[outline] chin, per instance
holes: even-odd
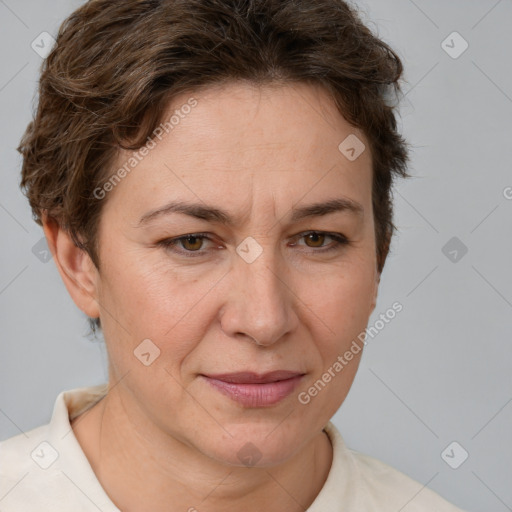
[[[208,449],[208,455],[218,461],[232,466],[243,467],[271,467],[284,463],[294,455],[300,448],[305,440],[301,438],[300,431],[284,421],[281,425],[280,422],[230,425],[225,428],[231,435],[226,434]]]

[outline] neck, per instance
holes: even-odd
[[[324,485],[332,463],[332,447],[326,433],[322,431],[315,436],[296,454],[282,464],[264,468],[252,467],[234,467],[206,456],[192,446],[162,431],[141,413],[130,408],[128,413],[119,394],[111,392],[93,407],[72,421],[72,425],[75,435],[100,483],[116,506],[125,512],[135,512],[150,510],[156,512],[174,510],[197,512],[204,510],[232,512],[243,509],[248,512],[264,510],[268,512],[279,511],[302,512],[310,506]]]

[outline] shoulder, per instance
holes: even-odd
[[[400,510],[404,512],[463,512],[459,508],[449,502],[422,483],[418,482],[396,469],[373,457],[352,450],[348,450],[354,463],[358,467],[361,480],[361,486],[366,489],[368,496],[376,496],[375,505],[382,507],[385,503],[387,507],[381,510]]]
[[[74,434],[70,424],[70,418],[89,406],[102,395],[103,386],[76,389],[61,392],[56,400],[50,422],[0,442],[0,507],[3,512],[18,512],[22,510],[51,510],[55,512],[66,510],[102,510],[106,512],[119,512],[108,497],[97,480]]]
[[[8,507],[12,505],[41,503],[41,499],[48,484],[54,477],[51,471],[47,473],[46,471],[53,461],[56,455],[53,449],[45,440],[48,436],[48,424],[34,428],[27,432],[12,437],[0,442],[0,497],[2,497],[2,510],[16,510]]]
[[[404,512],[463,512],[462,510],[449,502],[423,484],[414,480],[398,470],[371,456],[347,448],[337,428],[330,421],[325,430],[333,442],[333,469],[338,469],[338,478],[349,477],[352,489],[358,489],[351,492],[352,500],[358,509],[367,510],[378,510],[384,512],[399,511]],[[344,471],[339,471],[343,467]]]
[[[34,450],[41,441],[46,437],[48,429],[48,424],[34,428],[27,432],[19,434],[0,442],[0,459],[2,463],[0,466],[0,475],[4,477],[17,471],[29,470],[34,461],[32,457],[35,456]],[[0,490],[4,483],[3,478],[0,482]]]

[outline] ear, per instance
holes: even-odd
[[[87,252],[76,246],[67,231],[62,228],[55,219],[42,215],[43,228],[48,245],[63,281],[70,295],[78,308],[91,318],[99,318],[99,309],[97,300],[99,273]]]

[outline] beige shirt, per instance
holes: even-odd
[[[107,389],[105,385],[79,388],[60,393],[57,398],[50,423],[0,442],[0,511],[5,512],[30,512],[34,511],[69,512],[114,512],[119,511],[104,490],[95,475],[70,426],[70,421],[103,397]],[[333,462],[325,484],[307,512],[463,512],[432,491],[398,471],[378,460],[347,448],[339,432],[333,423],[329,422],[324,429],[333,444]]]

